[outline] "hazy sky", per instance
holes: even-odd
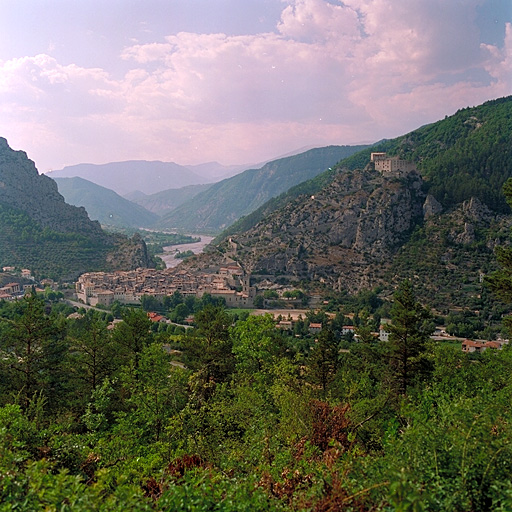
[[[457,109],[512,94],[512,0],[0,0],[0,136],[7,138],[12,148],[25,150],[41,172],[83,162],[100,163],[133,159],[174,161],[185,165],[216,160],[224,164],[258,162],[305,146],[359,143],[394,137],[454,113]]]

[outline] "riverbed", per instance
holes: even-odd
[[[178,265],[182,261],[183,260],[174,256],[179,252],[184,252],[190,250],[194,252],[194,254],[199,254],[203,251],[204,247],[212,241],[214,237],[202,235],[189,235],[195,237],[200,236],[201,240],[198,242],[186,244],[171,245],[164,247],[164,253],[158,255],[165,263],[167,268],[172,268]]]

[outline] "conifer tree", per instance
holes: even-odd
[[[401,395],[406,395],[409,388],[415,380],[422,380],[430,373],[431,369],[427,355],[430,336],[426,321],[430,317],[430,313],[416,300],[411,282],[403,281],[394,295],[394,302],[391,312],[392,324],[388,326],[389,333],[390,368],[395,389]]]
[[[25,297],[15,305],[15,318],[5,320],[7,327],[1,343],[3,372],[7,379],[8,387],[21,398],[21,404],[25,407],[36,392],[43,392],[49,400],[55,401],[61,390],[63,377],[60,372],[65,354],[65,347],[63,341],[64,333],[45,312],[44,301],[33,292]]]
[[[321,386],[323,398],[325,398],[328,386],[334,378],[339,366],[339,345],[334,333],[331,329],[323,329],[319,334],[314,346],[308,359],[309,376],[311,381],[315,384]]]

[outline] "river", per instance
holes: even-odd
[[[201,235],[189,235],[195,237],[200,236],[201,240],[198,242],[186,244],[181,244],[168,246],[164,247],[164,254],[157,255],[165,262],[167,268],[171,268],[176,266],[183,260],[175,257],[176,253],[185,251],[190,250],[197,254],[201,253],[206,245],[207,245],[212,241],[214,237]]]

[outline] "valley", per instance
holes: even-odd
[[[30,503],[26,511],[76,503],[79,510],[99,510],[108,501],[109,510],[324,510],[432,510],[510,510],[512,352],[509,341],[512,325],[512,214],[512,96],[467,109],[402,136],[364,148],[328,147],[270,163],[203,188],[136,196],[161,213],[142,209],[113,191],[82,179],[41,177],[27,156],[0,139],[0,426],[0,471],[11,479],[0,481],[0,502]],[[199,236],[158,231],[171,217]],[[58,191],[74,197],[85,204],[69,205]],[[273,179],[294,175],[281,189]],[[334,163],[341,150],[350,153]]]

